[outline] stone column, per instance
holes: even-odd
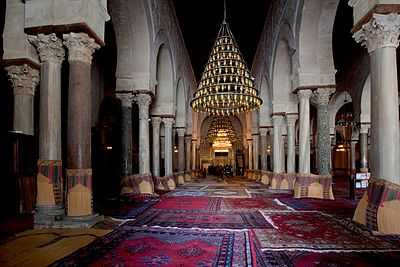
[[[34,96],[36,87],[39,82],[39,71],[33,68],[26,64],[22,65],[12,65],[5,68],[6,71],[13,88],[14,100],[14,109],[13,130],[14,132],[29,135],[34,135]]]
[[[399,44],[400,15],[396,14],[381,15],[379,14],[373,14],[372,20],[363,25],[362,29],[353,35],[355,40],[366,46],[370,55],[371,77],[371,176],[387,180],[400,185],[400,149],[398,95],[398,83],[396,57],[396,49]]]
[[[355,140],[351,140],[351,145],[350,149],[351,148],[350,152],[351,162],[351,172],[352,174],[356,172],[356,145],[358,141],[359,140],[353,139]]]
[[[185,136],[185,143],[186,154],[185,171],[189,172],[191,168],[191,164],[190,166],[191,160],[191,140],[192,136],[188,135],[189,136]]]
[[[261,146],[261,168],[262,170],[266,171],[268,170],[267,161],[267,137],[268,129],[266,128],[260,128],[259,130],[260,134]]]
[[[163,118],[162,121],[164,125],[165,135],[165,176],[168,176],[173,175],[173,168],[172,161],[173,157],[172,132],[172,127],[174,120],[173,118]]]
[[[295,142],[295,125],[296,121],[298,118],[298,114],[296,113],[287,113],[286,115],[287,125],[288,139],[287,160],[287,172],[290,173],[295,173],[295,159],[296,151]]]
[[[153,176],[160,176],[160,152],[161,154],[160,147],[160,130],[161,118],[159,117],[152,117],[151,121],[152,123],[152,132],[153,136],[152,140],[153,144],[152,148],[153,148],[152,154],[153,162]]]
[[[251,171],[253,168],[253,150],[252,139],[249,139],[247,140],[248,144],[248,167]]]
[[[132,116],[132,93],[117,93],[116,95],[121,101],[121,160],[121,177],[132,175]]]
[[[310,96],[312,95],[312,91],[309,88],[304,90],[298,90],[297,94],[299,98],[299,108],[300,112],[299,117],[299,173],[310,173]]]
[[[283,145],[282,142],[282,131],[281,127],[283,119],[283,114],[274,114],[272,115],[273,123],[273,172],[278,173],[279,173],[283,172],[282,159],[282,154],[281,156],[282,151],[281,146]]]
[[[92,179],[91,156],[91,69],[92,55],[96,49],[100,47],[94,40],[84,33],[63,34],[64,44],[68,49],[69,73],[68,117],[67,142],[67,168],[66,172],[67,178],[67,216],[81,220],[92,220],[93,211],[92,202]]]
[[[258,170],[259,170],[258,162],[259,154],[259,134],[253,134],[253,165],[253,169]]]
[[[331,148],[330,137],[329,118],[328,107],[330,95],[334,93],[335,89],[333,88],[319,88],[314,93],[316,98],[317,106],[317,140],[318,152],[317,157],[319,173],[321,175],[330,175],[330,160]]]
[[[29,41],[36,47],[41,61],[40,93],[39,138],[39,153],[37,183],[37,192],[35,220],[35,224],[53,225],[56,221],[60,220],[64,212],[63,190],[61,140],[61,65],[65,56],[65,52],[61,40],[54,34],[46,35],[40,34],[36,36],[29,37]]]
[[[192,169],[193,171],[196,170],[196,151],[197,141],[196,139],[192,139],[192,158],[191,156],[192,160]]]
[[[147,175],[151,174],[150,169],[150,156],[149,133],[149,108],[151,101],[151,96],[148,94],[137,94],[134,99],[138,105],[139,109],[139,173],[143,175]]]
[[[362,172],[367,172],[369,171],[368,156],[368,133],[370,126],[370,124],[368,123],[362,123],[360,129],[359,141],[360,145],[360,161],[361,165],[360,170]]]
[[[184,128],[176,128],[176,129],[178,136],[178,168],[179,172],[181,172],[185,171],[185,135],[186,129]]]

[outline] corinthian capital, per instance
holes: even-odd
[[[133,96],[131,93],[118,93],[117,92],[116,97],[121,100],[121,106],[123,107],[132,108],[132,104]]]
[[[14,95],[34,95],[36,86],[38,85],[40,79],[38,70],[31,67],[26,64],[22,65],[14,65],[6,67],[5,69],[7,72],[9,79],[12,84],[14,92]]]
[[[162,118],[162,122],[163,122],[165,128],[172,128],[173,122],[174,124],[174,119],[172,118]]]
[[[61,64],[65,57],[65,53],[61,39],[56,36],[57,35],[53,33],[48,35],[43,34],[39,34],[36,36],[29,36],[28,39],[30,43],[36,47],[41,61],[44,62],[55,62]]]
[[[94,39],[89,37],[86,33],[70,33],[68,34],[64,34],[63,37],[64,41],[64,45],[68,48],[69,55],[68,60],[71,61],[78,61],[86,63],[91,65],[92,60],[92,56],[96,49],[99,49],[100,47],[95,41]]]
[[[138,104],[139,108],[139,118],[144,119],[148,119],[149,113],[149,108],[151,101],[151,96],[147,94],[139,94],[134,97],[135,102]]]
[[[399,40],[400,20],[400,15],[392,13],[387,15],[374,14],[371,20],[367,23],[362,26],[362,29],[355,33],[353,36],[356,42],[360,43],[367,48],[369,53],[374,51],[379,48],[388,47],[392,47],[396,48],[399,44]]]
[[[328,105],[330,100],[330,96],[335,92],[335,88],[318,88],[314,93],[316,103],[318,104],[316,105]]]
[[[312,94],[312,90],[310,89],[301,89],[300,91],[299,89],[297,93],[300,100],[301,99],[309,100]]]

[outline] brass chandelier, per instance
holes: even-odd
[[[256,109],[262,105],[262,100],[259,98],[257,89],[255,88],[254,79],[248,69],[232,33],[226,20],[226,7],[225,5],[224,19],[201,78],[197,91],[194,93],[194,97],[191,102],[192,109],[196,112],[206,112],[212,115],[228,116]]]
[[[215,116],[212,121],[208,130],[207,134],[207,138],[210,143],[211,143],[218,139],[219,140],[234,142],[238,141],[238,139],[234,130],[231,122],[229,118],[224,117],[220,116]]]

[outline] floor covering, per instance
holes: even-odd
[[[376,236],[365,228],[350,221],[357,203],[340,197],[335,200],[293,199],[292,192],[285,190],[271,190],[260,184],[237,177],[219,181],[212,176],[189,184],[163,195],[158,199],[138,199],[112,208],[105,221],[86,231],[58,230],[37,230],[20,233],[12,239],[0,244],[0,266],[193,266],[294,266],[298,267],[327,266],[331,267],[368,266],[399,266],[400,254],[400,236]]]

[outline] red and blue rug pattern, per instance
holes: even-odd
[[[139,267],[143,266],[164,266],[168,267],[177,266],[193,267],[212,266],[222,267],[229,266],[256,266],[256,254],[248,233],[249,232],[207,231],[180,229],[144,228],[139,228],[126,225],[124,225],[113,232],[97,240],[67,257],[53,264],[52,266],[135,266]]]
[[[376,266],[389,267],[395,267],[399,266],[400,258],[400,252],[327,252],[323,253],[303,251],[264,251],[258,256],[257,266],[262,267],[372,267]],[[261,253],[258,250],[257,253]]]
[[[259,209],[276,210],[288,210],[287,206],[280,204],[276,201],[274,199],[266,198],[224,198],[222,204],[222,209],[225,210],[255,210]]]
[[[192,213],[176,210],[175,211],[169,210],[165,210],[149,209],[143,214],[139,216],[136,220],[130,223],[136,226],[152,226],[169,227],[192,228],[221,229],[247,229],[258,228],[262,229],[267,228],[273,228],[265,219],[261,213],[257,211],[241,212],[230,212],[208,213],[204,212]]]
[[[356,206],[356,202],[351,201],[346,199],[339,199],[331,200],[315,199],[311,198],[307,199],[295,199],[292,197],[279,197],[279,201],[291,207],[296,210],[303,211],[319,211],[338,216],[343,217],[347,217],[349,218],[353,216],[355,211]]]
[[[268,221],[273,225],[274,229],[256,229],[254,230],[263,249],[299,249],[322,250],[342,250],[340,251],[353,250],[361,251],[366,250],[385,250],[393,248],[393,243],[373,235],[369,232],[359,228],[349,220],[339,220],[319,212],[263,212]]]
[[[170,197],[163,197],[162,200],[153,207],[154,209],[167,210],[181,210],[189,212],[218,212],[221,208],[221,203],[222,199],[220,198],[199,197],[183,196],[177,197],[174,196]]]

